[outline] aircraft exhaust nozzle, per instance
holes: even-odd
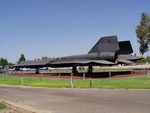
[[[116,60],[117,58],[117,54],[114,52],[103,52],[99,53],[99,59],[106,60]]]

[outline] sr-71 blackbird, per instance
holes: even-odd
[[[130,41],[124,41],[118,42],[117,36],[108,36],[106,37],[101,37],[99,40],[88,53],[89,54],[81,55],[77,55],[65,57],[59,58],[55,60],[50,63],[50,66],[55,67],[73,67],[72,71],[73,73],[77,73],[77,71],[76,67],[79,66],[89,66],[88,71],[90,74],[92,71],[92,66],[107,65],[115,65],[120,63],[127,64],[131,64],[135,62],[133,61],[140,59],[139,57],[134,57],[130,55],[133,51]]]
[[[53,60],[49,59],[37,61],[25,61],[18,64],[14,66],[18,68],[23,67],[34,68],[38,69],[38,68],[47,66],[52,67],[72,67],[72,73],[78,73],[77,69],[75,68],[78,66],[88,66],[88,73],[92,73],[93,68],[92,66],[110,65],[123,64],[130,64],[135,63],[133,62],[142,58],[140,57],[136,57],[131,55],[132,52],[133,54],[133,50],[130,41],[122,41],[118,42],[117,36],[109,36],[105,37],[101,37],[99,40],[92,48],[87,54],[80,55],[76,55],[64,57],[61,57]]]

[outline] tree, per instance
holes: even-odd
[[[146,56],[148,57],[141,59],[136,62],[138,63],[146,63],[150,62],[150,56]]]
[[[1,66],[5,66],[9,63],[8,62],[6,59],[2,58],[0,58],[0,64]]]
[[[19,59],[18,64],[22,62],[22,61],[26,61],[24,54],[21,54]]]
[[[10,68],[14,66],[12,65],[16,65],[13,63],[9,63],[6,65]]]
[[[146,13],[142,13],[141,16],[141,20],[139,25],[137,26],[136,31],[137,36],[138,40],[139,45],[140,43],[139,51],[142,55],[149,50],[150,38],[150,15],[149,15]]]
[[[48,57],[44,56],[43,55],[42,60],[46,59],[50,59]]]

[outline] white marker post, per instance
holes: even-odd
[[[111,68],[109,66],[109,78],[111,78]]]
[[[73,73],[71,73],[71,80],[70,78],[71,82],[71,88],[74,88],[73,76]]]
[[[90,88],[92,88],[92,79],[90,77],[89,82],[90,84]]]
[[[21,81],[22,85],[24,85],[24,81],[22,73],[21,75]]]
[[[83,73],[83,78],[85,81],[85,73]]]

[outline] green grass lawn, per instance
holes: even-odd
[[[113,79],[109,78],[111,79],[92,80],[92,87],[95,88],[113,89],[150,89],[150,76],[147,76],[143,77],[139,77],[129,78]],[[66,80],[58,79],[57,80],[51,79],[31,78],[23,78],[23,85],[28,86],[48,87],[63,88],[63,87],[68,88],[72,87],[71,86],[71,82],[70,80]],[[0,84],[18,85],[22,85],[22,79],[17,77],[0,76]],[[76,88],[89,88],[90,86],[90,81],[88,80],[73,80],[74,86]]]
[[[150,77],[141,77],[137,78],[126,78],[118,79],[102,80],[97,80],[93,81],[93,85],[95,88],[99,88],[118,89],[118,88],[121,89],[150,89]]]
[[[5,109],[7,107],[4,103],[0,103],[0,110],[3,109]]]

